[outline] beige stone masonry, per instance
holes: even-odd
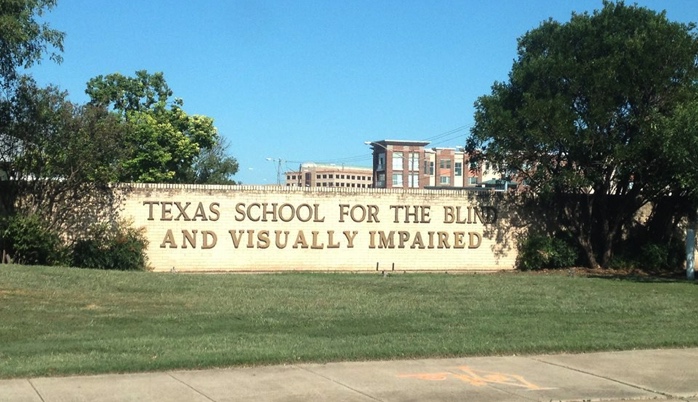
[[[149,241],[148,251],[149,263],[155,271],[282,271],[287,270],[340,271],[479,271],[513,269],[516,257],[514,244],[516,229],[509,223],[503,195],[495,193],[442,190],[326,188],[300,188],[256,186],[132,184],[123,203],[122,216],[132,219],[135,227],[144,227]]]

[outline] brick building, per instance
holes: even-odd
[[[302,163],[297,171],[289,171],[285,172],[285,185],[288,187],[327,187],[372,188],[372,169],[364,167],[356,167],[340,165],[333,165],[309,163]]]
[[[372,175],[375,188],[424,188],[447,187],[457,188],[480,187],[484,182],[498,177],[497,172],[487,170],[484,166],[471,165],[467,152],[452,148],[426,148],[429,141],[389,140],[382,140],[366,143],[372,147],[373,157]]]

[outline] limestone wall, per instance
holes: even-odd
[[[150,265],[157,271],[264,271],[292,270],[399,271],[496,270],[513,269],[516,257],[514,242],[518,230],[511,224],[502,194],[453,191],[267,187],[263,186],[239,186],[136,184],[129,190],[123,203],[122,216],[132,219],[135,226],[145,228],[149,242],[148,253]]]

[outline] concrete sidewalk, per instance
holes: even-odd
[[[571,355],[548,355],[497,357],[469,357],[449,359],[435,359],[295,365],[134,374],[0,380],[0,400],[5,401],[233,401],[574,401],[661,400],[670,399],[698,402],[698,349],[673,349],[598,353]]]

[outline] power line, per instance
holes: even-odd
[[[469,130],[470,126],[464,125],[427,138],[423,141],[429,141],[431,145],[437,145],[446,143],[465,136],[468,133],[463,133],[463,131]],[[371,161],[373,157],[371,153],[364,154],[315,162],[319,164],[335,164],[339,165],[348,164],[366,161]],[[289,164],[299,165],[306,162],[284,160],[287,170],[293,170],[297,167],[290,167]],[[435,142],[434,140],[440,140]]]
[[[425,139],[427,141],[431,141],[443,138],[452,134],[458,133],[465,130],[469,128],[469,126],[465,125],[453,129],[445,132]],[[457,137],[461,135],[456,136]]]

